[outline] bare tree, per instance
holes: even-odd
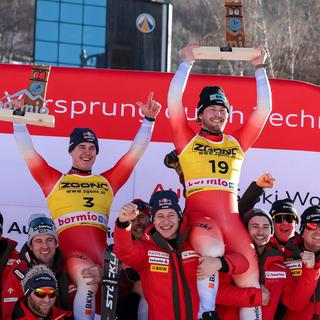
[[[243,0],[245,29],[246,35],[253,44],[265,47],[269,55],[268,68],[270,77],[308,81],[316,84],[320,83],[319,67],[320,63],[320,43],[318,39],[320,32],[320,26],[316,21],[320,21],[320,0],[287,0],[283,1],[275,0],[264,1],[260,0]],[[179,62],[178,50],[188,43],[196,41],[208,33],[217,31],[224,25],[224,0],[173,0],[173,48],[172,65],[174,70]],[[248,67],[246,62],[204,61],[195,65],[193,69],[193,73],[207,73],[237,75],[241,74],[251,75],[253,71]],[[220,37],[224,37],[223,31]]]

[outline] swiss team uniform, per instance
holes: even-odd
[[[223,256],[225,242],[231,251],[238,252],[245,256],[250,264],[248,271],[242,274],[233,276],[236,284],[241,287],[259,287],[259,270],[252,242],[239,217],[237,201],[237,192],[240,172],[244,154],[258,137],[266,121],[271,110],[271,95],[269,83],[264,69],[256,69],[257,97],[257,106],[251,113],[243,126],[231,135],[224,134],[220,136],[209,134],[203,130],[198,133],[194,132],[188,125],[182,101],[183,93],[192,65],[186,61],[181,63],[174,77],[171,82],[168,97],[169,116],[172,129],[174,142],[185,180],[186,196],[186,213],[189,222],[193,229],[198,229],[196,234],[192,231],[190,242],[194,249],[201,255]]]

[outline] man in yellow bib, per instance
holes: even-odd
[[[68,173],[62,173],[49,165],[34,148],[28,131],[25,125],[14,123],[14,135],[18,148],[32,175],[41,188],[48,202],[48,206],[58,234],[59,246],[66,261],[67,270],[73,281],[77,286],[77,291],[74,301],[74,319],[93,319],[95,312],[95,296],[98,289],[98,284],[88,284],[86,279],[81,274],[84,269],[95,264],[102,266],[104,251],[106,247],[106,235],[109,212],[114,196],[127,180],[146,149],[150,140],[155,119],[162,105],[153,100],[153,93],[150,93],[146,104],[138,103],[145,117],[138,132],[127,153],[125,153],[113,167],[97,175],[93,175],[91,170],[99,150],[98,140],[94,132],[89,128],[75,128],[70,136],[70,142],[68,150],[72,158],[72,167]]]
[[[173,133],[175,147],[184,177],[186,193],[186,215],[192,228],[190,240],[192,246],[200,255],[217,257],[223,256],[225,244],[232,251],[241,253],[248,259],[250,266],[247,272],[234,277],[236,284],[241,287],[259,287],[259,271],[252,242],[239,217],[237,199],[237,192],[240,172],[244,154],[259,135],[271,111],[271,91],[264,67],[266,56],[264,49],[259,49],[262,54],[251,62],[256,67],[257,103],[243,126],[231,135],[223,134],[230,110],[228,101],[222,88],[215,86],[203,87],[197,109],[197,122],[202,126],[199,133],[194,132],[188,125],[182,101],[183,94],[192,65],[195,60],[192,50],[196,45],[189,45],[181,50],[181,56],[183,60],[171,82],[168,95],[168,104],[170,121]],[[215,298],[218,286],[218,273],[204,280],[198,280],[198,288],[200,299],[199,319],[219,319],[215,311]],[[241,320],[261,319],[261,310],[257,308],[241,308],[240,313]]]

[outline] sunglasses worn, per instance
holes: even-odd
[[[320,224],[318,223],[308,223],[304,225],[305,229],[311,231],[316,230],[319,226],[320,228]]]
[[[38,289],[33,289],[33,292],[37,297],[42,299],[46,297],[47,295],[49,298],[53,298],[57,296],[57,290],[53,289],[37,288]]]
[[[285,221],[289,223],[294,223],[292,222],[296,221],[295,216],[291,214],[276,214],[273,218],[274,222],[277,223],[284,223]]]

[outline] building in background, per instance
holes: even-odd
[[[170,1],[130,0],[36,0],[35,15],[34,62],[38,64],[47,64],[60,66],[91,67],[156,71],[168,71],[170,67],[170,56],[172,8]]]

